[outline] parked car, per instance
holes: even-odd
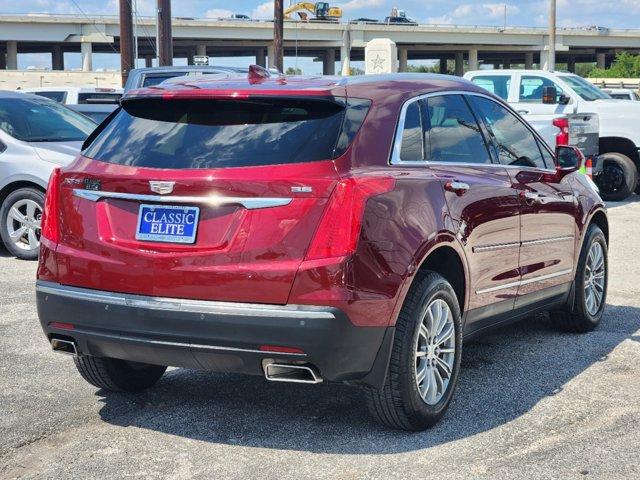
[[[195,78],[209,74],[216,74],[225,73],[231,75],[239,74],[243,75],[247,75],[247,68],[242,68],[205,65],[191,65],[187,66],[155,67],[131,69],[127,81],[124,87],[125,92],[138,88],[154,86],[159,84],[166,80],[177,77],[189,76]]]
[[[638,169],[640,165],[640,130],[636,126],[640,120],[640,103],[614,101],[609,95],[577,75],[568,73],[522,70],[482,70],[467,72],[464,77],[475,83],[491,80],[496,84],[495,93],[506,101],[529,121],[533,122],[537,118],[553,115],[594,113],[598,115],[600,132],[599,149],[603,169],[596,182],[603,197],[608,200],[622,200],[638,189]]]
[[[553,323],[567,330],[583,332],[597,327],[606,301],[608,224],[604,204],[584,175],[576,173],[583,159],[578,149],[560,146],[554,153],[537,133],[505,103],[464,79],[431,75],[407,74],[353,77],[272,77],[253,66],[247,78],[195,81],[189,86],[172,84],[124,95],[121,110],[87,139],[80,158],[52,175],[46,201],[36,295],[40,322],[55,351],[72,354],[80,374],[92,385],[108,390],[137,391],[153,386],[163,374],[167,365],[261,375],[272,381],[311,383],[332,381],[364,386],[370,410],[379,421],[393,428],[421,430],[435,423],[447,409],[457,383],[464,338],[542,310],[551,310]]]
[[[51,86],[49,87],[43,87],[20,89],[26,93],[30,93],[50,99],[66,105],[104,104],[111,105],[113,110],[123,94],[123,88],[83,86],[85,87],[61,86]]]
[[[636,91],[632,89],[620,88],[605,88],[601,90],[608,94],[611,98],[619,100],[625,100],[640,101],[640,96]]]
[[[91,120],[53,101],[33,95],[18,92],[0,91],[0,235],[5,246],[12,255],[22,259],[35,259],[38,255],[40,236],[40,223],[46,186],[50,175],[56,166],[67,165],[79,154],[81,144],[97,125]]]

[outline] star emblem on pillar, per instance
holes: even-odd
[[[379,56],[381,55],[377,54],[376,53],[376,57],[372,59],[372,69],[375,71],[379,71],[383,70],[383,67],[385,59]]]

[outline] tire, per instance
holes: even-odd
[[[36,188],[21,188],[9,194],[5,199],[0,209],[0,235],[7,250],[15,257],[26,260],[35,260],[39,256],[40,222],[44,201],[44,193]],[[18,234],[24,227],[24,233],[19,239],[12,238],[12,234]],[[12,215],[16,211],[21,215],[24,222]]]
[[[167,367],[127,361],[118,359],[88,356],[78,356],[73,359],[79,372],[86,381],[96,387],[112,391],[123,392],[138,392],[149,388],[156,384],[164,373]]]
[[[446,411],[456,386],[460,365],[462,342],[461,316],[457,298],[451,285],[439,274],[432,272],[426,272],[416,279],[409,292],[397,320],[388,373],[382,390],[369,388],[365,391],[368,407],[372,415],[377,421],[390,428],[412,431],[420,431],[436,424]],[[435,376],[426,375],[424,382],[429,378],[438,386],[441,397],[430,398],[431,389],[426,389],[425,400],[419,391],[418,372],[426,364],[428,368],[431,352],[420,358],[416,357],[416,351],[427,337],[421,335],[421,327],[429,306],[442,306],[443,301],[446,305],[450,314],[449,323],[442,329],[441,338],[450,327],[452,333],[447,347],[455,346],[455,352],[443,355],[452,365],[447,387],[442,388],[444,383],[438,383]],[[444,372],[438,363],[437,369],[441,377]],[[420,383],[421,388],[432,383]]]
[[[564,331],[570,332],[583,333],[591,331],[597,327],[601,320],[606,303],[608,279],[608,266],[606,237],[597,225],[592,224],[588,228],[580,255],[574,283],[574,297],[571,305],[567,305],[564,309],[550,312],[551,323]],[[589,302],[585,284],[589,279],[589,269],[590,253],[594,245],[598,245],[602,253],[602,286],[601,299],[596,309]]]
[[[597,178],[597,182],[602,198],[609,201],[618,201],[626,199],[630,194],[634,192],[638,185],[638,174],[637,169],[633,161],[627,156],[620,153],[610,152],[600,155],[603,162],[603,171]]]

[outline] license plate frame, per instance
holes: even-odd
[[[135,240],[155,242],[181,244],[195,244],[198,227],[200,208],[196,206],[166,205],[150,204],[142,204],[139,206],[137,223],[135,233]],[[158,221],[158,211],[162,215],[184,213],[183,221],[177,222]],[[174,217],[163,217],[167,220]],[[191,214],[194,218],[188,218]],[[159,224],[157,228],[152,227]],[[181,231],[180,226],[184,227]]]

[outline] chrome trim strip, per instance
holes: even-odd
[[[136,194],[120,192],[97,191],[81,189],[73,189],[74,196],[91,201],[96,202],[103,198],[110,198],[117,199],[159,203],[202,204],[207,204],[215,206],[224,205],[241,205],[247,209],[257,209],[288,205],[292,200],[292,198],[268,198],[209,196],[166,196],[143,194]]]
[[[521,244],[518,242],[513,242],[515,243],[493,244],[485,245],[473,247],[473,252],[476,253],[501,250],[504,249],[519,248]]]
[[[213,314],[227,316],[240,316],[253,317],[270,316],[282,318],[317,319],[335,319],[335,315],[331,312],[312,307],[300,306],[285,306],[194,300],[163,297],[154,297],[102,291],[62,285],[52,282],[36,281],[36,291],[41,293],[106,304],[162,311]]]
[[[575,237],[572,235],[567,235],[565,236],[553,237],[541,239],[534,240],[530,240],[522,242],[522,246],[535,245],[546,244],[565,241],[574,240]]]
[[[567,269],[549,274],[548,274],[514,282],[484,289],[476,290],[476,294],[481,294],[488,293],[514,287],[527,285],[530,284],[570,274],[572,273],[572,269]]]
[[[473,252],[476,253],[501,250],[502,249],[516,248],[523,246],[546,244],[573,240],[575,237],[571,234],[566,236],[552,237],[543,239],[529,240],[522,242],[516,242],[500,244],[490,244],[473,247]]]

